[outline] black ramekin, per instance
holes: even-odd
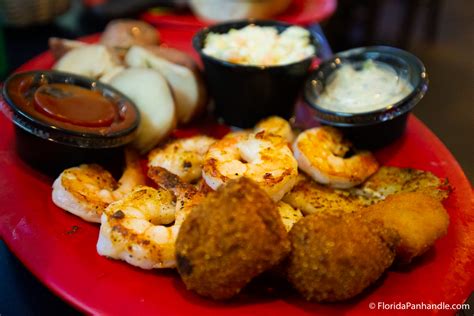
[[[319,67],[309,75],[304,88],[304,99],[309,106],[314,109],[316,117],[322,124],[334,126],[343,130],[348,137],[358,146],[364,148],[377,148],[390,143],[402,135],[405,129],[408,116],[415,105],[422,99],[428,88],[428,75],[422,62],[414,55],[406,51],[392,47],[382,46],[372,46],[353,49],[336,54],[332,58],[321,63]],[[369,59],[386,64],[393,68],[398,75],[406,79],[413,86],[413,91],[406,97],[395,103],[378,110],[360,113],[349,113],[333,111],[318,106],[318,97],[324,90],[327,82],[335,70],[346,64],[360,64]]]
[[[277,115],[289,119],[293,114],[295,102],[313,61],[315,56],[311,56],[300,61],[291,64],[271,66],[251,66],[232,63],[204,54],[202,50],[204,46],[206,36],[210,33],[226,33],[232,29],[240,29],[248,25],[268,26],[275,27],[280,33],[292,25],[284,22],[256,20],[244,20],[234,22],[218,24],[202,29],[193,37],[193,46],[200,55],[204,65],[205,75],[209,89],[215,103],[215,114],[230,125],[245,128],[252,127],[261,119],[271,115]],[[316,54],[319,50],[319,45],[316,39],[310,34],[311,43],[316,47]]]
[[[0,102],[3,111],[15,125],[16,150],[20,158],[36,169],[51,176],[56,176],[66,168],[85,163],[97,163],[109,166],[114,170],[119,168],[123,161],[123,147],[134,139],[140,119],[139,111],[135,104],[120,92],[108,85],[81,76],[55,71],[33,71],[14,74],[5,81],[2,92],[3,98]],[[120,107],[128,106],[136,114],[136,118],[130,125],[123,129],[109,134],[103,135],[99,133],[71,131],[40,120],[28,114],[15,104],[9,94],[9,85],[13,79],[19,76],[28,76],[33,75],[49,83],[64,83],[71,84],[101,92],[107,98],[114,101]]]

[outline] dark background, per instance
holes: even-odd
[[[338,10],[332,18],[322,24],[323,29],[334,51],[365,45],[384,44],[404,48],[414,53],[425,63],[430,79],[430,88],[424,99],[419,103],[414,112],[447,146],[459,162],[470,180],[474,179],[473,143],[474,131],[474,77],[474,66],[472,54],[474,50],[474,0],[443,1],[439,0],[340,0]],[[47,49],[47,41],[50,36],[73,38],[101,31],[108,20],[86,12],[79,1],[75,1],[70,11],[48,24],[22,28],[4,27],[3,32],[6,55],[7,71],[0,75],[0,80],[24,62]],[[52,294],[31,275],[7,249],[4,243],[0,241],[0,315],[29,315],[58,314],[65,315],[78,313]]]

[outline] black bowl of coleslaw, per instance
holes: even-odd
[[[193,37],[193,46],[200,56],[204,65],[205,75],[210,93],[215,103],[214,113],[230,125],[245,128],[252,127],[260,120],[271,115],[277,115],[288,119],[293,115],[294,106],[305,79],[319,50],[318,42],[308,30],[308,44],[314,49],[314,53],[295,61],[283,64],[273,65],[243,64],[234,61],[230,61],[207,54],[205,49],[207,37],[212,34],[224,34],[250,26],[267,27],[275,28],[280,35],[293,25],[275,21],[262,21],[244,20],[235,22],[217,24],[203,29]]]

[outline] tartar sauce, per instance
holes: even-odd
[[[413,91],[412,85],[405,79],[399,76],[393,68],[386,64],[369,60],[363,63],[362,69],[358,70],[354,69],[352,65],[344,65],[335,71],[334,76],[326,86],[325,89],[318,99],[317,104],[322,108],[334,111],[349,113],[362,113],[377,110],[388,106],[401,100]]]
[[[302,60],[315,54],[315,48],[311,43],[309,30],[296,26],[289,27],[280,34],[275,27],[249,25],[241,29],[232,29],[227,33],[222,34],[216,33],[209,33],[206,37],[203,52],[207,55],[233,63],[247,65],[270,66],[288,64]]]

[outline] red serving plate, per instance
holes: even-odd
[[[306,25],[313,23],[318,23],[327,19],[333,14],[337,6],[337,0],[293,0],[293,2],[285,12],[279,15],[274,17],[274,19],[293,24]],[[152,10],[141,15],[141,18],[149,23],[158,26],[165,26],[189,28],[197,29],[208,25],[211,23],[198,19],[190,10],[180,11],[164,11],[156,12]]]
[[[447,177],[455,189],[444,203],[450,215],[450,224],[447,236],[441,238],[429,252],[404,270],[391,270],[377,283],[357,298],[341,304],[319,304],[306,302],[293,291],[279,288],[271,290],[258,283],[245,291],[239,298],[226,302],[217,302],[202,298],[187,290],[174,270],[159,270],[147,271],[135,268],[123,262],[112,260],[99,256],[95,249],[99,229],[97,225],[87,223],[55,206],[51,200],[51,185],[54,180],[40,174],[23,163],[17,156],[14,149],[13,125],[4,116],[0,115],[0,230],[1,236],[11,250],[34,275],[59,296],[78,308],[89,313],[145,315],[149,314],[176,315],[342,315],[379,315],[383,310],[371,310],[369,303],[439,303],[454,304],[463,303],[473,289],[474,253],[474,216],[471,187],[457,162],[440,141],[414,116],[410,117],[405,135],[393,144],[377,152],[377,157],[382,164],[428,170],[440,177]],[[162,33],[163,41],[170,46],[191,52],[190,40],[192,33],[164,29]],[[48,52],[26,63],[20,70],[47,69],[52,66],[53,58]],[[438,313],[451,315],[456,312],[445,310]],[[395,314],[404,311],[385,310],[384,312]],[[98,36],[92,36],[87,41],[96,41]],[[192,134],[192,131],[182,131],[181,135]],[[423,311],[430,314],[434,311]]]

